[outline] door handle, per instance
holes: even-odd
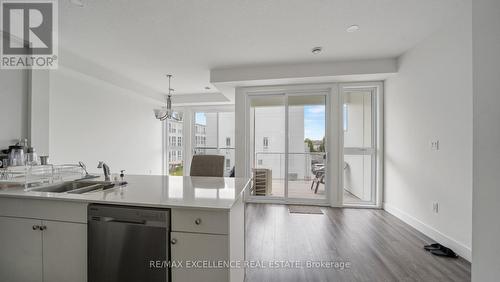
[[[177,243],[177,239],[173,238],[172,238],[170,242],[171,242],[172,245],[175,245]]]

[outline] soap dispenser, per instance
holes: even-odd
[[[120,180],[118,185],[121,186],[128,184],[126,183],[128,182],[124,181],[124,171],[126,170],[120,170]]]

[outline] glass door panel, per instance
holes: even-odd
[[[194,116],[194,154],[217,154],[217,132],[218,128],[217,119],[217,112],[196,112]]]
[[[218,115],[218,153],[225,156],[224,168],[225,170],[225,176],[230,176],[233,169],[235,165],[235,149],[234,145],[235,139],[235,112],[219,112]]]
[[[343,195],[343,204],[375,204],[376,191],[375,178],[375,165],[376,157],[374,127],[374,98],[373,91],[368,89],[343,90],[343,104],[344,156]]]
[[[254,183],[250,195],[259,197],[282,198],[285,196],[285,154],[286,150],[285,113],[285,95],[267,95],[265,96],[251,96],[249,100],[250,104],[250,146],[251,150],[250,155],[251,170],[250,174],[254,177]]]
[[[224,176],[228,177],[231,176],[233,170],[235,159],[235,151],[234,147],[235,131],[234,124],[235,116],[235,112],[195,112],[194,116],[193,135],[193,154],[198,155],[221,155],[225,157],[224,162]]]
[[[300,199],[326,199],[327,175],[326,159],[326,125],[327,120],[326,111],[326,95],[288,95],[288,139],[287,194],[287,198]]]
[[[168,119],[166,122],[167,129],[166,133],[167,143],[167,152],[168,175],[175,176],[183,176],[184,160],[183,154],[184,150],[183,130],[184,124],[183,117],[182,113],[175,112],[174,115],[177,119]]]
[[[372,155],[346,154],[344,156],[344,203],[371,203],[373,195],[372,192]]]

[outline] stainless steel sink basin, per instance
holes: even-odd
[[[36,188],[31,189],[31,191],[42,192],[61,193],[65,193],[80,194],[89,192],[97,190],[105,190],[114,187],[114,183],[110,182],[102,181],[67,181],[69,182],[64,182],[52,185]]]

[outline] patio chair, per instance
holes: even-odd
[[[310,189],[312,190],[315,184],[314,194],[315,193],[316,195],[319,187],[319,184],[325,184],[324,180],[325,176],[325,169],[324,165],[317,165],[312,167],[312,172],[315,176],[315,177],[312,182],[311,187]]]
[[[311,191],[316,183],[316,186],[314,192],[316,194],[318,190],[319,184],[325,184],[325,165],[323,164],[314,164],[312,167],[312,172],[315,176],[311,185]],[[342,169],[346,170],[349,168],[349,164],[346,162],[344,162],[344,168]]]

